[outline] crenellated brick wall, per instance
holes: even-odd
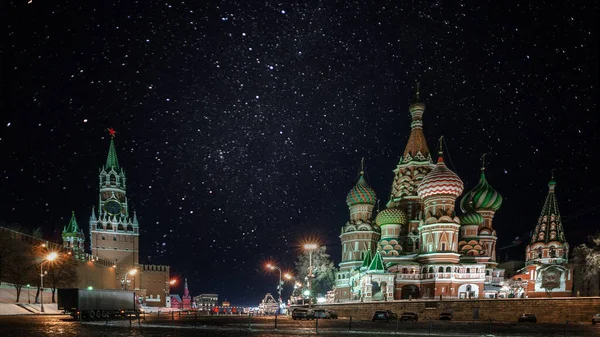
[[[327,304],[321,305],[314,305],[315,308],[327,308],[337,311],[340,317],[352,317],[358,319],[370,319],[372,314],[376,310],[391,310],[399,315],[406,311],[416,312],[419,316],[419,320],[438,319],[441,312],[453,312],[453,319],[461,321],[480,320],[488,320],[492,319],[497,321],[516,322],[521,313],[531,313],[536,314],[539,323],[555,323],[568,321],[573,322],[590,322],[593,315],[600,312],[600,297],[571,297],[566,298],[514,299],[492,299],[458,300],[427,301],[417,300],[410,301],[406,300],[400,301]]]

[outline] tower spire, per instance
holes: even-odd
[[[115,147],[114,140],[116,133],[116,132],[113,128],[109,128],[108,131],[110,135],[111,139],[110,141],[109,150],[106,162],[105,169],[108,171],[112,168],[116,170],[119,170],[119,165],[116,153]]]
[[[442,135],[439,140],[439,148],[438,155],[439,155],[438,159],[438,163],[441,162],[443,162],[443,140],[444,136]]]
[[[416,97],[416,102],[419,102],[420,100],[420,82],[417,82],[416,85],[416,94],[415,99]]]
[[[361,162],[361,167],[360,174],[363,175],[364,175],[364,157],[362,157]]]
[[[481,171],[483,172],[485,169],[485,157],[487,154],[488,153],[483,153],[481,157],[482,164]]]

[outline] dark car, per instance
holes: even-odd
[[[292,318],[295,320],[300,319],[307,319],[307,320],[315,318],[314,311],[309,309],[301,308],[297,308],[292,311]]]
[[[375,311],[372,316],[372,321],[381,320],[388,322],[393,318],[390,316],[390,312],[386,310],[377,310],[379,311]]]
[[[405,321],[412,321],[417,322],[418,320],[418,314],[417,314],[413,312],[405,312],[400,316],[400,320]]]
[[[440,320],[452,320],[452,313],[446,312],[444,312],[440,314],[439,319]]]
[[[537,323],[537,319],[535,314],[530,314],[524,313],[526,314],[522,314],[518,319],[518,322],[528,322]]]
[[[332,310],[327,310],[330,316],[330,318],[334,319],[338,319],[338,315],[336,311]]]
[[[314,317],[316,318],[327,319],[331,318],[329,311],[325,309],[318,309],[314,310]]]

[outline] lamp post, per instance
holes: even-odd
[[[279,306],[281,309],[282,298],[281,293],[283,292],[281,291],[282,285],[282,273],[281,269],[277,266],[269,263],[267,266],[270,270],[278,270],[279,272],[278,294],[279,298]]]
[[[171,308],[170,297],[170,287],[175,285],[176,283],[176,279],[171,279],[173,280],[165,281],[165,307],[167,308]]]
[[[314,243],[305,243],[303,247],[305,251],[309,251],[309,272],[307,276],[307,284],[309,292],[309,306],[313,305],[312,304],[312,280],[313,276],[312,257],[312,252],[318,248],[318,244]]]
[[[44,262],[49,261],[54,261],[58,256],[59,255],[55,252],[50,252],[44,259],[41,263],[40,266],[40,302],[41,306],[40,307],[40,312],[44,313],[45,312],[43,302],[43,281],[44,277],[47,273],[47,270],[45,273],[43,270],[43,266]]]

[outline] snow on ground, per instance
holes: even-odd
[[[26,286],[22,290],[19,302],[16,302],[16,289],[11,284],[1,283],[0,286],[0,315],[12,315],[35,314],[42,314],[40,311],[40,304],[34,304],[35,299],[36,289],[31,287],[29,295]],[[59,314],[62,312],[57,309],[57,303],[51,303],[51,293],[48,291],[44,291],[44,304],[45,314]]]

